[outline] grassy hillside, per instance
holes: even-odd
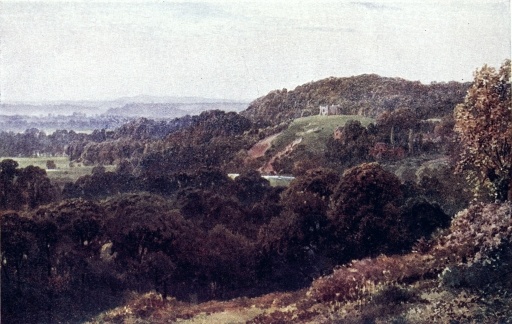
[[[371,118],[355,115],[325,116],[314,116],[299,118],[294,120],[287,129],[280,134],[272,143],[273,150],[280,152],[296,140],[302,139],[300,144],[305,146],[306,150],[315,154],[323,154],[326,148],[325,144],[328,138],[332,137],[334,130],[338,127],[343,127],[348,120],[359,120],[364,127],[375,121]]]

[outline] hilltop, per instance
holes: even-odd
[[[456,83],[458,82],[423,84],[417,81],[409,81],[404,79],[383,77],[373,74],[362,75],[342,78],[332,77],[300,85],[293,90],[282,89],[273,91],[268,94],[253,101],[246,110],[240,113],[254,122],[260,122],[273,125],[300,117],[304,115],[319,115],[319,107],[323,105],[336,105],[340,115],[357,115],[375,118],[383,112],[406,107],[416,113],[419,118],[425,119],[443,116],[452,113],[454,106],[463,100],[470,83]]]

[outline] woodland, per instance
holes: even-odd
[[[277,90],[253,101],[243,112],[205,111],[198,115],[162,120],[135,118],[113,129],[97,129],[88,134],[65,128],[49,134],[32,127],[21,133],[0,131],[0,156],[9,157],[0,160],[1,284],[1,319],[3,323],[159,323],[184,321],[273,323],[426,323],[509,322],[512,317],[512,124],[510,59],[497,69],[486,65],[475,71],[473,83],[422,83],[370,75],[318,80],[290,90]],[[53,157],[69,156],[69,167],[90,166],[92,171],[71,181],[52,180]],[[48,157],[47,167],[20,166],[15,157],[30,157],[36,154]],[[275,186],[261,176],[269,174],[293,176],[288,186]],[[319,116],[321,105],[337,105],[339,115]],[[232,320],[214,318],[228,310],[239,317]]]

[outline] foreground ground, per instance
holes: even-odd
[[[102,314],[88,323],[248,323],[420,323],[512,323],[512,298],[509,293],[501,291],[491,293],[472,289],[441,287],[439,278],[420,280],[409,285],[390,285],[377,287],[365,297],[353,301],[342,303],[337,302],[325,303],[312,302],[308,297],[307,290],[287,293],[274,293],[255,298],[241,298],[228,301],[214,301],[198,304],[180,302],[170,297],[164,301],[159,295],[152,293],[132,297],[125,306],[117,308]]]
[[[459,213],[452,220],[450,228],[437,233],[429,240],[420,240],[410,253],[355,260],[345,265],[336,267],[332,274],[318,278],[307,288],[299,291],[274,293],[254,298],[240,298],[228,301],[211,301],[198,304],[181,302],[171,298],[163,299],[155,293],[130,296],[124,305],[98,315],[88,323],[280,323],[512,323],[512,251],[510,242],[512,238],[512,203],[483,204],[479,203]]]

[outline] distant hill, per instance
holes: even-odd
[[[111,108],[106,111],[103,115],[108,115],[128,117],[164,118],[173,118],[182,117],[186,115],[197,115],[204,111],[211,110],[218,110],[239,112],[247,107],[247,103],[231,102],[207,102],[173,103],[133,103],[127,104],[121,107]]]
[[[99,101],[61,101],[39,102],[4,102],[0,103],[0,115],[13,116],[13,115],[28,116],[45,116],[49,115],[58,116],[70,116],[76,113],[84,114],[90,116],[103,114],[111,116],[114,115],[128,117],[169,118],[181,117],[188,114],[195,115],[207,110],[240,111],[247,108],[248,103],[226,99],[218,99],[195,97],[161,97],[141,95],[132,97],[125,97],[113,100]]]
[[[185,97],[163,96],[157,96],[141,95],[130,97],[124,97],[117,99],[113,101],[121,105],[129,103],[164,103],[187,104],[210,103],[224,103],[239,104],[244,102],[234,100],[224,99],[209,98],[199,97]]]
[[[98,114],[98,107],[90,102],[90,105],[85,105],[78,103],[60,103],[54,104],[40,103],[4,103],[0,105],[0,115],[9,116],[19,115],[20,116],[39,116],[56,115],[70,116],[76,113],[91,115]]]
[[[135,103],[131,103],[121,107],[113,108],[108,109],[104,114],[105,115],[119,116],[134,117],[159,118],[170,118],[181,117],[187,115],[187,111],[179,109],[173,104],[158,103],[158,104]]]
[[[263,122],[273,124],[291,120],[300,117],[305,114],[318,115],[320,105],[337,105],[341,114],[366,116],[374,118],[385,111],[400,108],[410,108],[422,119],[438,117],[451,113],[457,103],[462,102],[470,83],[460,83],[456,82],[424,84],[417,81],[410,81],[398,78],[381,77],[374,74],[364,75],[341,78],[332,77],[304,84],[290,91],[286,89],[272,91],[268,94],[253,101],[241,114],[255,122]]]
[[[158,120],[166,119],[170,120],[188,115],[192,116],[201,114],[203,111],[218,110],[229,112],[238,112],[247,108],[248,103],[236,101],[195,97],[169,97],[138,96],[134,97],[125,97],[110,101],[56,101],[38,103],[34,102],[0,102],[0,131],[10,131],[21,133],[30,128],[35,128],[51,133],[58,129],[65,129],[83,132],[91,132],[95,129],[115,129],[131,119],[146,118]]]

